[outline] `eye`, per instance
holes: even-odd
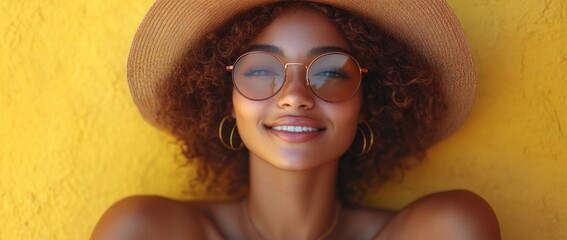
[[[346,73],[341,69],[339,69],[333,68],[335,69],[330,69],[317,72],[318,73],[313,74],[313,76],[329,78],[334,79],[347,79],[348,77]]]
[[[277,73],[271,70],[267,69],[263,69],[259,68],[260,69],[253,69],[247,70],[244,74],[244,76],[249,77],[267,76],[273,76],[278,75]]]

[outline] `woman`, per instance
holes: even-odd
[[[366,187],[376,185],[407,164],[408,155],[420,157],[429,146],[451,133],[466,116],[474,95],[474,76],[469,53],[458,24],[445,2],[425,1],[404,3],[335,1],[329,5],[299,2],[282,2],[266,4],[262,1],[247,1],[234,3],[186,2],[179,0],[158,0],[147,15],[134,40],[128,65],[128,77],[134,98],[142,115],[153,124],[168,131],[178,138],[188,159],[199,163],[197,180],[207,184],[213,190],[223,190],[236,196],[244,191],[242,199],[232,202],[183,202],[155,196],[134,196],[118,202],[105,213],[93,233],[93,239],[499,239],[498,223],[492,210],[481,198],[467,191],[455,191],[433,194],[417,200],[398,212],[352,207],[349,202],[361,196]]]

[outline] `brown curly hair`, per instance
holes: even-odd
[[[218,139],[218,127],[222,118],[230,113],[232,108],[231,95],[233,87],[230,74],[225,71],[225,66],[230,65],[244,52],[247,44],[284,10],[292,6],[300,6],[314,9],[325,15],[343,31],[345,37],[351,44],[353,54],[364,67],[369,69],[363,80],[363,113],[377,138],[371,152],[361,157],[346,153],[340,158],[337,186],[338,198],[347,203],[362,196],[365,188],[378,185],[391,176],[395,170],[408,168],[409,164],[407,156],[414,156],[421,160],[435,135],[446,108],[445,101],[434,69],[420,56],[411,50],[402,42],[391,37],[374,23],[364,18],[329,5],[299,2],[280,2],[255,8],[239,15],[202,39],[201,43],[188,50],[171,75],[164,107],[175,128],[171,131],[182,147],[182,153],[189,162],[198,162],[197,174],[192,183],[205,184],[210,191],[232,195],[245,192],[248,181],[248,150],[234,151],[226,149]]]

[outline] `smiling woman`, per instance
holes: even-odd
[[[312,70],[318,71],[317,66],[310,64],[308,70],[298,67],[290,67],[280,73],[282,81],[279,92],[271,97],[262,101],[251,100],[243,94],[233,94],[232,101],[234,115],[243,141],[249,151],[250,165],[255,161],[266,161],[278,169],[299,171],[318,167],[337,160],[345,152],[352,143],[360,117],[362,91],[357,91],[361,80],[361,69],[353,58],[343,54],[335,54],[352,63],[345,67],[351,74],[347,80],[342,82],[349,87],[341,86],[346,93],[333,95],[325,94],[323,89],[333,87],[324,85],[315,92],[312,82]],[[318,55],[320,51],[330,49],[346,51],[351,47],[337,27],[322,14],[302,8],[293,8],[282,13],[265,28],[249,44],[253,46],[274,46],[270,49],[278,49],[273,53],[289,62],[297,63],[312,62],[316,63],[328,55]],[[282,126],[287,128],[304,127],[314,128],[318,131],[299,132],[274,129]],[[241,76],[233,75],[233,80],[236,84]],[[327,77],[324,81],[329,82],[338,80]],[[330,69],[339,67],[335,63]],[[288,36],[301,36],[292,39]],[[300,24],[307,21],[311,24]],[[339,100],[333,102],[328,99]]]
[[[462,30],[446,4],[440,1],[426,1],[401,3],[333,1],[332,5],[297,1],[266,4],[262,1],[240,1],[236,7],[211,2],[191,3],[175,0],[156,1],[140,28],[132,45],[128,68],[128,78],[134,99],[142,115],[150,122],[177,137],[188,160],[200,163],[196,181],[207,182],[212,189],[235,194],[247,187],[248,191],[240,200],[222,203],[204,202],[181,202],[159,197],[135,196],[122,200],[107,211],[93,232],[93,239],[424,239],[499,239],[498,223],[492,209],[477,195],[463,190],[432,194],[414,202],[398,212],[352,206],[352,200],[362,196],[366,187],[377,185],[395,170],[405,167],[404,156],[422,156],[427,148],[455,130],[470,110],[474,93],[474,71]]]

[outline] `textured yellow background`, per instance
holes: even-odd
[[[0,5],[0,217],[0,240],[23,239],[86,239],[99,217],[108,206],[122,197],[133,194],[160,194],[178,198],[191,198],[185,194],[188,170],[180,168],[176,159],[176,148],[169,137],[147,125],[139,116],[130,99],[125,78],[125,64],[130,41],[138,24],[151,4],[149,0],[139,1],[88,0],[30,1],[1,0]],[[462,23],[471,42],[479,78],[476,104],[469,118],[457,133],[432,149],[426,162],[407,172],[404,181],[393,181],[370,195],[365,203],[375,206],[397,208],[426,193],[455,188],[470,189],[485,197],[495,209],[501,222],[504,239],[517,240],[548,239],[567,239],[567,43],[567,1],[512,1],[477,1],[451,0],[451,4]]]

